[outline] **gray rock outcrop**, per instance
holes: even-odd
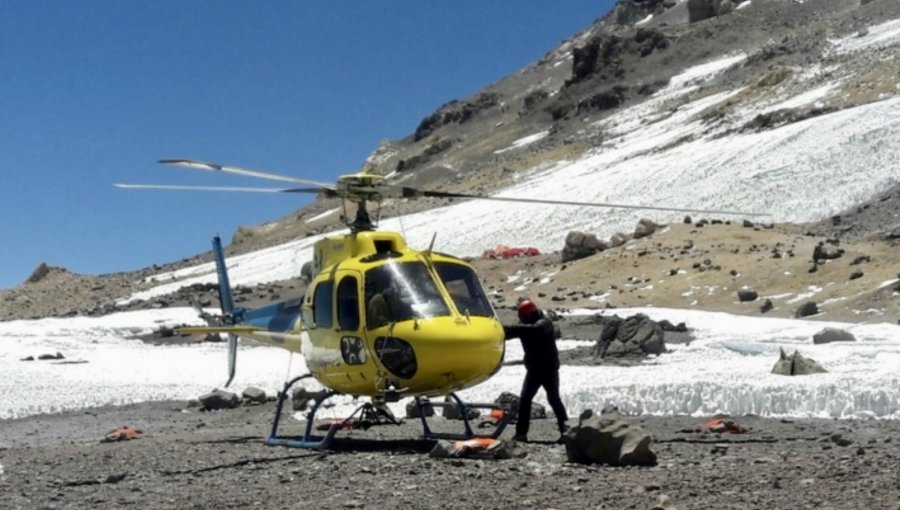
[[[242,397],[244,402],[250,404],[261,404],[267,402],[267,396],[264,390],[256,387],[247,387],[242,393]]]
[[[805,375],[828,372],[819,363],[812,359],[804,357],[796,350],[792,355],[788,356],[782,348],[780,351],[780,358],[776,363],[772,370],[773,374],[790,376],[799,375]]]
[[[231,409],[237,407],[241,401],[239,397],[234,393],[218,389],[214,389],[212,392],[202,395],[198,399],[201,407],[205,410],[210,410]]]
[[[754,301],[758,299],[758,294],[755,290],[751,289],[742,289],[738,291],[738,297],[740,302],[750,302]]]
[[[795,313],[795,318],[801,318],[818,314],[819,310],[817,304],[814,302],[810,301],[801,306]]]
[[[324,399],[327,394],[327,390],[310,391],[302,387],[295,387],[292,392],[292,406],[295,411],[301,411],[306,409],[311,402]]]
[[[423,402],[421,408],[417,405],[415,399],[411,399],[406,405],[406,418],[421,418],[424,412],[425,417],[431,417],[435,415],[434,408],[430,402]]]
[[[633,236],[636,239],[646,237],[655,233],[659,226],[654,222],[648,219],[644,218],[639,221],[635,229]]]
[[[856,341],[855,336],[845,330],[834,328],[826,328],[816,333],[813,337],[813,344],[821,344],[835,342],[851,342]]]
[[[594,234],[572,231],[568,233],[565,241],[565,245],[562,251],[562,263],[587,257],[603,250],[608,249],[609,245],[603,241],[599,240]]]
[[[595,320],[601,325],[600,337],[594,349],[594,356],[599,357],[618,357],[636,354],[644,355],[649,354],[661,354],[666,351],[663,328],[644,314],[636,314],[625,319],[615,316],[595,316]]]
[[[657,462],[657,456],[650,448],[652,437],[639,427],[629,424],[619,413],[597,414],[589,409],[582,413],[577,422],[563,436],[568,461],[583,464],[603,464],[615,466],[654,466]]]

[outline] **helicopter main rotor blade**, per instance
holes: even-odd
[[[269,188],[245,187],[196,186],[182,185],[130,184],[114,184],[115,187],[126,189],[148,189],[165,190],[190,191],[240,192],[269,193],[320,193],[327,194],[331,190],[319,188]]]
[[[169,165],[213,172],[220,172],[272,180],[312,185],[328,189],[334,189],[333,184],[311,180],[258,171],[234,166],[224,165],[196,160],[182,159],[165,159],[158,162]]]
[[[609,203],[591,202],[582,202],[540,199],[494,196],[460,193],[425,190],[419,190],[414,188],[402,187],[400,196],[404,198],[426,197],[441,198],[462,198],[488,200],[511,202],[578,206],[635,209],[696,213],[753,216],[768,216],[768,214],[752,212],[683,208]]]

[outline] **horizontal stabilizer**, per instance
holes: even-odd
[[[195,334],[207,334],[226,333],[230,335],[236,335],[252,339],[258,342],[287,349],[294,352],[301,352],[302,338],[300,333],[291,333],[272,331],[257,326],[249,325],[235,325],[231,326],[188,326],[180,327],[175,329],[176,334],[184,335]]]
[[[188,326],[180,327],[175,329],[176,334],[184,335],[199,334],[232,333],[232,334],[243,335],[266,330],[257,326],[247,325],[240,325],[226,326]]]

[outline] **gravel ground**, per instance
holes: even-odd
[[[663,494],[678,508],[805,509],[900,508],[900,476],[895,468],[900,457],[899,423],[890,421],[782,420],[746,416],[736,420],[751,432],[739,435],[704,432],[705,417],[644,417],[627,419],[652,433],[659,464],[654,467],[615,467],[566,463],[565,446],[555,444],[554,420],[534,420],[530,443],[518,445],[526,456],[507,460],[439,459],[428,457],[434,442],[421,439],[421,428],[415,420],[340,433],[334,449],[322,452],[264,446],[262,439],[270,427],[274,404],[203,413],[181,402],[157,402],[4,421],[0,430],[0,508],[246,508],[250,507],[379,508],[391,505],[397,508],[654,508]],[[126,425],[145,431],[137,440],[101,444],[100,440],[109,430]],[[451,429],[461,423],[433,417],[435,428]],[[509,441],[512,430],[502,436]]]

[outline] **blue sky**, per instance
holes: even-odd
[[[169,262],[208,250],[211,236],[220,232],[228,240],[238,225],[257,224],[283,215],[304,204],[294,195],[283,196],[120,190],[111,185],[116,182],[251,186],[267,183],[237,176],[220,176],[158,165],[160,158],[194,158],[320,180],[355,171],[382,139],[399,139],[413,132],[420,120],[448,100],[465,97],[537,59],[608,11],[614,0],[553,2],[468,0],[401,2],[242,2],[230,1],[74,2],[60,1],[4,2],[0,7],[0,177],[3,193],[0,202],[0,289],[18,285],[42,261],[81,273],[109,273]]]

